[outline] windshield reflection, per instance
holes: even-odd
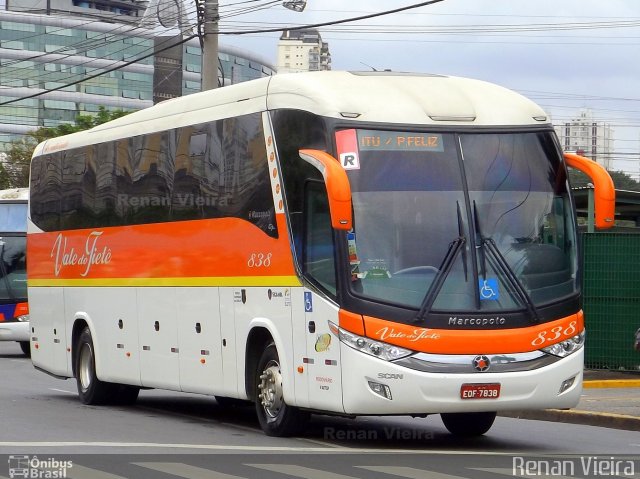
[[[535,318],[537,307],[574,294],[576,290],[575,236],[565,173],[550,132],[477,134],[386,132],[353,129],[359,144],[359,167],[347,171],[351,183],[354,212],[354,229],[349,246],[352,262],[352,289],[354,293],[386,303],[414,307],[418,310],[417,320],[431,311],[486,311],[527,310]],[[436,147],[428,148],[425,138],[431,138]],[[412,146],[406,144],[409,137],[417,137]],[[399,137],[404,137],[405,145],[400,145]]]

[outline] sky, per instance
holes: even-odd
[[[598,121],[607,121],[614,129],[614,150],[618,155],[613,168],[640,177],[640,0],[445,0],[439,3],[404,12],[342,25],[318,28],[324,41],[328,42],[334,70],[368,70],[372,68],[462,76],[486,80],[519,92],[539,103],[557,123],[577,116],[582,108],[590,108]],[[373,0],[308,0],[306,9],[301,13],[288,11],[279,2],[230,0],[220,0],[220,43],[252,51],[275,65],[279,33],[231,35],[225,32],[312,24],[360,16],[419,3],[414,0],[395,1]],[[270,7],[252,12],[238,12],[240,8],[247,9],[262,5]],[[192,0],[182,0],[191,6]]]

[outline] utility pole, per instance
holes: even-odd
[[[218,52],[219,16],[219,4],[218,0],[196,0],[196,3],[200,26],[200,34],[202,49],[201,88],[202,91],[214,89],[218,87],[218,67],[219,63]],[[285,0],[282,5],[286,8],[298,12],[302,12],[306,6],[307,0]]]
[[[201,88],[202,91],[214,89],[218,87],[218,27],[219,15],[218,0],[204,0],[204,19],[203,28],[202,47]]]

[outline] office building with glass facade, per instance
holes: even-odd
[[[150,29],[137,26],[147,2],[136,0],[95,0],[89,1],[67,0],[0,0],[0,153],[9,141],[41,126],[50,127],[75,121],[77,114],[93,114],[101,108],[131,110],[143,109],[165,99],[200,91],[201,69],[201,50],[198,38],[168,49],[182,39],[176,36],[162,37]],[[274,74],[276,68],[252,53],[220,44],[218,70],[220,83],[226,85]],[[43,93],[32,98],[25,98],[38,93]]]

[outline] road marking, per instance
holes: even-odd
[[[469,468],[467,469],[488,472],[494,474],[503,475],[511,477],[532,477],[530,476],[520,475],[516,474],[516,468]],[[553,477],[553,479],[576,479],[566,476],[556,475],[554,474],[550,476],[542,474],[537,477]]]
[[[307,438],[295,438],[301,441],[307,442],[311,443],[328,447],[328,448],[341,449],[349,449],[346,447],[341,445],[329,443],[330,442],[320,440],[316,440]]]
[[[588,389],[625,388],[636,388],[640,387],[640,380],[634,379],[621,379],[617,380],[587,380],[583,381],[583,388]]]
[[[410,479],[422,479],[426,478],[433,479],[464,479],[463,477],[419,469],[401,466],[355,466],[355,467],[375,472],[380,472],[386,474],[394,475]]]
[[[284,464],[246,464],[247,466],[270,471],[280,474],[284,474],[306,479],[354,479],[353,476],[347,476],[322,470],[314,469],[298,465]]]
[[[19,448],[38,447],[49,447],[53,448],[70,447],[128,448],[152,448],[217,450],[223,451],[228,450],[238,451],[293,452],[331,452],[336,454],[365,453],[423,455],[450,455],[509,456],[530,454],[530,451],[512,451],[506,452],[486,450],[469,451],[457,450],[442,450],[406,449],[364,448],[342,448],[338,449],[326,447],[270,446],[245,446],[201,444],[151,443],[94,442],[65,441],[37,442],[27,442],[1,441],[0,447],[10,447],[14,450]]]
[[[164,473],[188,479],[244,479],[239,476],[231,475],[182,463],[159,463],[142,462],[138,463],[132,463],[132,464]]]
[[[72,467],[65,469],[66,473],[64,476],[58,476],[73,479],[127,479],[122,476],[117,475],[103,471],[86,467],[73,463]],[[48,477],[44,475],[43,475],[42,477]],[[48,476],[53,477],[55,476]]]
[[[74,392],[60,389],[54,388],[50,388],[48,389],[52,391],[66,393],[75,395],[78,392]]]

